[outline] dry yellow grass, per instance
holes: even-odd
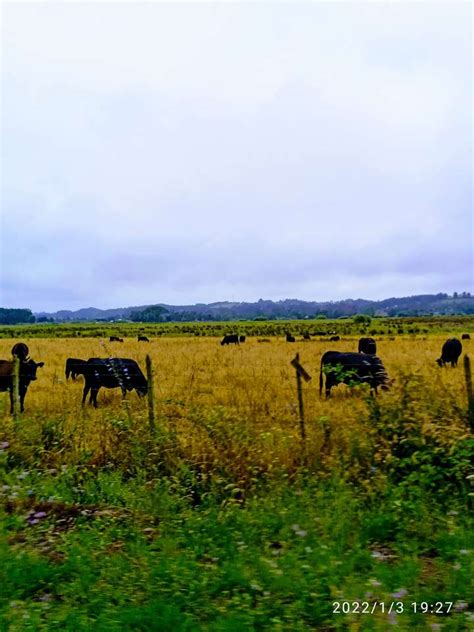
[[[356,351],[357,337],[333,343],[315,340],[290,344],[279,338],[263,344],[252,337],[238,347],[222,347],[217,338],[159,338],[146,345],[130,339],[121,344],[96,339],[26,339],[32,359],[46,363],[38,372],[38,380],[30,385],[25,401],[25,412],[15,427],[10,415],[8,393],[2,394],[0,402],[0,433],[17,442],[17,449],[25,454],[50,438],[44,460],[53,465],[83,461],[86,453],[91,460],[125,459],[132,439],[148,431],[146,399],[139,399],[135,392],[128,393],[126,403],[122,402],[120,389],[100,389],[97,409],[81,405],[83,378],[67,382],[64,375],[65,359],[115,356],[135,359],[145,373],[145,358],[148,353],[154,362],[157,427],[173,437],[173,446],[180,456],[202,465],[203,469],[222,466],[235,468],[236,480],[276,468],[292,468],[298,459],[300,446],[295,377],[290,361],[298,351],[301,362],[314,379],[303,387],[307,433],[307,451],[317,460],[324,452],[325,435],[331,434],[331,454],[324,459],[342,459],[349,451],[364,451],[367,432],[367,403],[362,393],[353,392],[345,386],[337,386],[328,401],[319,397],[319,365],[321,356],[326,350]],[[379,395],[379,403],[388,406],[401,397],[402,388],[411,392],[409,418],[414,416],[427,432],[445,432],[447,440],[464,432],[453,409],[467,406],[462,365],[441,369],[434,363],[447,336],[425,338],[403,338],[378,340],[378,353],[395,384],[390,392]],[[9,358],[13,340],[0,340],[0,358]],[[51,432],[61,435],[61,448],[51,445]],[[432,403],[440,403],[438,418],[433,419]],[[463,341],[464,351],[469,352],[469,341]]]

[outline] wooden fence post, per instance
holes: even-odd
[[[12,384],[12,393],[13,413],[13,417],[16,423],[18,418],[18,414],[20,410],[19,389],[20,367],[20,359],[16,356],[13,361]]]
[[[155,403],[154,396],[153,373],[153,368],[152,361],[149,355],[147,353],[146,358],[146,363],[147,383],[148,387],[147,391],[148,403],[148,417],[150,429],[153,435],[155,433],[156,428],[155,423]]]
[[[468,422],[472,431],[474,431],[474,399],[471,368],[469,355],[465,354],[463,361],[467,395],[467,412]]]
[[[304,415],[304,410],[302,388],[302,377],[307,382],[311,380],[311,377],[305,370],[301,365],[299,361],[299,353],[297,353],[295,357],[291,362],[296,371],[297,390],[298,400],[299,414],[300,428],[300,432],[302,443],[304,446],[306,438],[306,433]]]

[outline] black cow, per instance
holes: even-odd
[[[37,369],[44,366],[44,362],[35,363],[32,359],[20,360],[19,367],[19,387],[20,409],[24,413],[24,401],[28,387],[31,381],[36,380]],[[0,360],[0,391],[9,391],[11,405],[10,412],[13,413],[13,401],[14,397],[13,390],[13,380],[14,362],[5,360]]]
[[[150,342],[150,341],[147,336],[142,335],[138,335],[138,341],[146,342]]]
[[[462,345],[460,341],[456,338],[450,338],[443,344],[441,356],[436,361],[440,367],[443,367],[445,364],[450,363],[452,367],[456,367],[458,359],[461,354],[462,350]]]
[[[336,335],[334,335],[329,338],[330,341],[338,341],[340,340],[340,336]]]
[[[121,387],[123,397],[125,398],[126,392],[135,389],[139,396],[145,396],[148,391],[147,381],[142,372],[138,364],[132,359],[119,358],[108,358],[104,359],[96,358],[90,358],[83,368],[85,383],[83,394],[82,403],[83,405],[90,390],[90,396],[89,403],[97,407],[97,395],[100,387],[111,388]]]
[[[68,358],[66,361],[65,374],[66,380],[71,376],[72,380],[76,379],[77,375],[84,374],[83,368],[87,363],[85,360],[73,358]]]
[[[325,393],[327,398],[329,397],[331,388],[341,383],[352,385],[355,383],[369,383],[371,391],[377,392],[377,387],[381,386],[383,390],[387,390],[390,386],[391,382],[380,359],[376,356],[357,353],[342,353],[334,351],[328,351],[321,357],[320,378],[319,388],[321,397],[323,385],[323,375],[326,375]]]
[[[16,343],[12,348],[11,352],[13,356],[19,358],[21,362],[26,360],[29,354],[29,350],[28,346],[24,343]]]
[[[220,345],[225,345],[233,343],[238,345],[239,343],[239,336],[236,334],[226,334],[222,340]]]
[[[462,340],[469,340],[470,338],[470,334],[468,333],[463,333],[462,336]]]
[[[244,335],[240,335],[239,337],[239,341],[240,343],[244,343],[246,340],[246,336]]]
[[[109,341],[112,342],[119,342],[123,343],[124,342],[123,339],[116,336],[110,336]]]
[[[376,355],[376,341],[372,338],[362,337],[364,338],[360,338],[358,345],[358,352],[367,354],[372,355]]]
[[[296,341],[295,337],[291,334],[290,333],[286,333],[286,341],[289,342],[296,342]]]
[[[309,333],[305,332],[303,335],[303,340],[311,340],[311,337]]]

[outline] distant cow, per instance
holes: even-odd
[[[29,354],[29,350],[28,346],[24,343],[16,343],[12,348],[11,352],[13,356],[19,358],[21,362],[26,360]]]
[[[334,351],[328,351],[321,357],[320,378],[319,388],[321,396],[323,385],[323,376],[326,376],[325,390],[326,398],[330,397],[330,391],[332,387],[342,383],[352,385],[355,383],[365,383],[369,384],[371,390],[377,391],[377,387],[381,386],[384,390],[388,389],[391,383],[380,358],[374,355],[369,355],[357,353],[341,353]]]
[[[35,363],[31,358],[27,360],[20,360],[19,365],[19,388],[20,410],[24,412],[24,401],[28,387],[31,381],[36,380],[37,369],[44,366],[44,362]],[[10,411],[12,414],[14,397],[13,388],[13,383],[14,361],[0,360],[0,391],[9,391],[11,404]]]
[[[90,396],[89,403],[97,407],[97,397],[100,387],[111,388],[121,387],[123,397],[125,398],[126,392],[135,389],[139,396],[146,396],[148,389],[147,381],[142,372],[138,364],[132,359],[119,358],[108,358],[104,359],[96,358],[90,358],[83,368],[85,383],[83,394],[82,403],[83,405],[90,390]]]
[[[469,340],[470,338],[470,334],[468,333],[463,333],[462,336],[462,340]]]
[[[239,336],[236,334],[225,334],[221,342],[221,345],[235,344],[239,345]]]
[[[450,363],[452,367],[457,366],[458,359],[461,354],[462,350],[462,345],[460,341],[456,338],[451,338],[446,341],[443,345],[442,350],[441,357],[436,360],[439,366],[443,367],[445,364]]]
[[[110,336],[109,341],[112,342],[119,342],[123,343],[124,342],[122,338],[115,336]]]
[[[330,337],[329,340],[334,342],[335,341],[340,341],[340,336],[338,335],[334,335]]]
[[[146,342],[150,342],[150,341],[147,336],[142,335],[138,335],[138,341]]]
[[[244,343],[246,340],[246,336],[244,335],[240,335],[239,337],[239,341],[240,343]]]
[[[71,375],[72,380],[75,380],[77,376],[84,373],[83,370],[85,365],[87,365],[87,361],[81,359],[73,358],[69,358],[66,360],[65,375],[67,381]]]
[[[311,337],[309,333],[305,332],[303,335],[303,340],[311,340]]]
[[[286,341],[289,342],[296,342],[296,341],[295,337],[291,334],[290,333],[286,333]]]
[[[372,355],[376,355],[376,341],[372,338],[364,337],[360,339],[358,345],[358,352],[367,354]]]

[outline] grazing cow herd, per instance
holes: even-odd
[[[393,381],[389,378],[381,360],[376,354],[376,341],[372,338],[360,338],[358,345],[358,353],[330,351],[325,352],[321,358],[319,390],[321,396],[325,380],[325,394],[327,399],[330,395],[331,388],[341,383],[349,385],[366,384],[376,393],[379,386],[384,390],[388,389]],[[126,358],[110,357],[108,358],[92,358],[85,360],[71,357],[66,360],[65,375],[67,381],[70,377],[74,380],[80,375],[84,376],[83,405],[89,393],[89,403],[97,408],[97,396],[100,388],[121,388],[123,397],[128,391],[135,390],[140,397],[145,396],[148,391],[147,381],[136,361]],[[30,382],[36,380],[37,369],[44,366],[44,362],[36,362],[30,358],[28,346],[24,343],[16,343],[11,351],[14,360],[0,360],[0,391],[10,391],[10,413],[14,408],[14,377],[16,362],[18,367],[18,392],[21,412],[24,412],[24,401]],[[462,343],[456,338],[450,338],[443,344],[440,357],[436,361],[441,368],[450,363],[455,368],[462,351]],[[237,344],[245,342],[245,335],[225,334],[220,345]],[[286,337],[287,342],[295,342],[295,337],[287,332]],[[137,341],[150,342],[146,336],[139,335]],[[111,336],[109,341],[124,342],[120,337]],[[470,340],[470,334],[462,334],[462,340]],[[340,340],[339,336],[332,336],[329,340]]]

